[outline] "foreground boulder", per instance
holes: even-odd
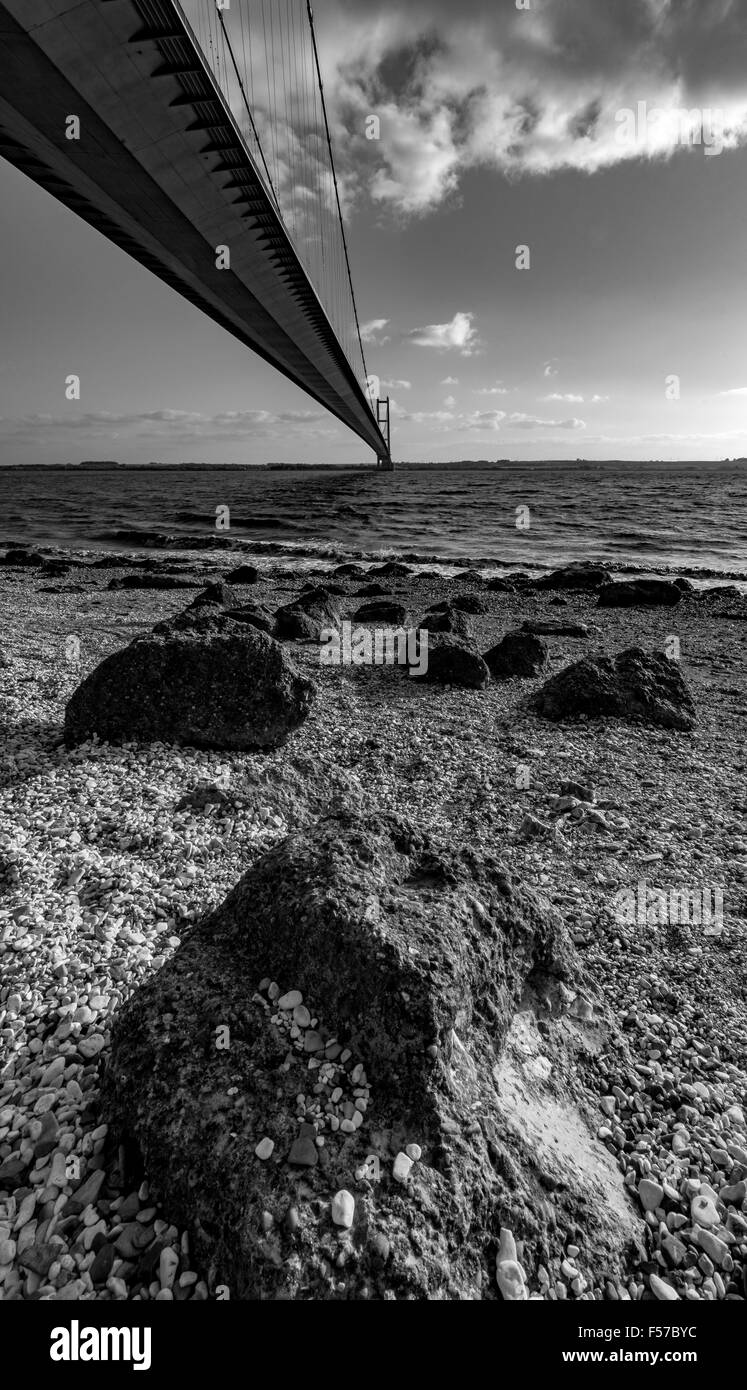
[[[219,907],[193,929],[168,963],[130,998],[117,1017],[103,1084],[104,1113],[116,1140],[142,1154],[152,1193],[167,1194],[172,1219],[190,1226],[193,1254],[214,1287],[227,1286],[231,1299],[479,1298],[497,1296],[489,1261],[505,1217],[526,1237],[533,1264],[542,1261],[544,1238],[536,1238],[547,1199],[536,1163],[519,1136],[507,1138],[495,1072],[517,1006],[531,1000],[549,1018],[576,966],[560,920],[549,904],[511,882],[498,859],[436,841],[395,816],[341,812],[292,835],[249,870]],[[564,1186],[552,1195],[562,1225],[577,1199]],[[598,1206],[586,1188],[582,1198],[592,1209],[584,1231],[592,1243]]]
[[[307,590],[290,603],[277,610],[275,634],[279,640],[319,641],[324,629],[336,628],[340,620],[340,611],[335,598],[326,588],[320,587]]]
[[[490,673],[486,663],[476,650],[466,641],[453,636],[430,633],[427,619],[421,630],[428,633],[428,655],[427,668],[422,675],[412,675],[410,679],[435,683],[453,685],[471,689],[483,689],[489,681]]]
[[[138,740],[183,744],[206,748],[249,749],[277,747],[308,715],[312,701],[313,683],[301,677],[281,646],[265,633],[208,609],[203,616],[186,614],[187,627],[168,622],[103,661],[79,686],[68,703],[65,715],[65,740],[69,747],[95,736],[106,742]]]
[[[633,581],[610,583],[599,592],[598,607],[675,606],[681,602],[684,592],[677,583],[661,580],[638,579]]]
[[[694,727],[696,714],[692,698],[677,664],[658,653],[647,653],[638,648],[631,648],[612,658],[602,655],[590,657],[569,666],[552,677],[532,698],[531,707],[542,716],[552,720],[561,720],[582,715],[588,718],[617,717],[630,722],[642,721],[654,725],[687,731]]]
[[[547,644],[534,634],[522,631],[514,631],[506,634],[498,644],[484,654],[484,659],[494,679],[509,679],[514,677],[529,678],[539,675],[548,664],[549,654]]]
[[[41,567],[44,563],[44,557],[38,552],[29,548],[10,548],[0,559],[0,564],[15,567]]]
[[[448,601],[435,605],[427,611],[420,626],[430,633],[449,633],[466,640],[472,639],[472,628],[468,614],[458,609],[453,608]]]

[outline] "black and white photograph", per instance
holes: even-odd
[[[543,1302],[506,1312],[508,1342],[553,1376],[574,1365],[723,1372],[737,1354],[743,1315],[701,1308],[747,1300],[747,0],[162,0],[0,0],[0,1303],[0,1365],[73,1375],[213,1367],[263,1329],[246,1304]],[[275,1309],[264,1333],[280,1346],[299,1315]],[[333,1324],[358,1350],[362,1327],[353,1311]],[[213,1304],[195,1315],[155,1306]],[[439,1331],[418,1326],[432,1352]]]

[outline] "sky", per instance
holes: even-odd
[[[747,0],[459,0],[316,0],[315,16],[368,370],[392,399],[394,457],[400,459],[701,459],[747,456]],[[278,373],[4,161],[0,161],[0,464],[75,462],[83,458],[254,463],[276,460],[349,464],[372,460],[366,446]],[[66,402],[63,383],[70,372],[81,376],[81,401]],[[268,113],[257,109],[260,132]]]

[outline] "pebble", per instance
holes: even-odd
[[[411,1143],[406,1146],[405,1150],[405,1154],[411,1159],[413,1164],[419,1162],[422,1156],[422,1151],[419,1145],[415,1143]]]
[[[645,1211],[652,1212],[661,1206],[664,1199],[664,1192],[663,1187],[658,1183],[648,1178],[644,1178],[639,1182],[638,1189],[638,1194]]]
[[[355,1209],[355,1200],[351,1193],[344,1188],[337,1192],[332,1201],[331,1212],[332,1219],[335,1225],[344,1229],[350,1229],[353,1224]]]
[[[679,1301],[679,1296],[674,1287],[666,1282],[657,1275],[652,1273],[649,1277],[650,1287],[656,1298],[662,1301]]]
[[[399,1152],[394,1160],[393,1171],[393,1176],[395,1180],[403,1184],[408,1181],[413,1165],[413,1159],[405,1152]]]
[[[274,1150],[275,1145],[272,1139],[265,1137],[256,1145],[255,1152],[256,1157],[262,1161],[267,1161],[271,1156]]]
[[[277,1002],[279,1009],[292,1011],[303,1004],[303,996],[299,990],[292,990],[280,997]]]

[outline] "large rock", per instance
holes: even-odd
[[[166,623],[103,661],[77,688],[66,707],[65,740],[69,746],[96,736],[107,742],[141,740],[230,749],[275,748],[308,716],[313,692],[313,683],[301,677],[281,646],[264,632],[208,611],[202,617],[192,614],[189,627]]]
[[[517,1005],[532,1001],[549,1019],[575,966],[560,920],[549,904],[511,883],[498,859],[432,839],[394,816],[341,812],[306,830],[297,831],[250,869],[219,907],[192,930],[167,965],[135,993],[117,1015],[103,1086],[104,1113],[115,1140],[141,1152],[153,1193],[167,1194],[170,1217],[193,1232],[193,1259],[236,1300],[291,1298],[314,1300],[393,1296],[406,1299],[495,1297],[488,1257],[507,1209],[520,1235],[535,1231],[546,1198],[532,1156],[522,1157],[521,1138],[507,1142],[494,1072]],[[341,1247],[335,1223],[335,1194],[347,1194],[345,1228],[352,1222],[350,1242]],[[336,1128],[346,1109],[352,1116],[355,1087],[365,1094],[361,1120]],[[411,1142],[423,1150],[420,1162],[399,1161],[396,1177],[393,1162]],[[556,1191],[559,1224],[570,1198]],[[532,1239],[525,1248],[532,1263],[542,1257]]]
[[[683,590],[675,583],[663,580],[638,579],[631,581],[610,583],[600,590],[597,607],[674,606],[682,602]]]
[[[111,579],[107,587],[110,591],[127,590],[167,590],[203,588],[199,583],[185,577],[153,573],[134,573]]]
[[[640,721],[664,727],[688,731],[694,727],[696,714],[692,698],[678,666],[661,654],[645,652],[638,648],[631,648],[612,658],[602,655],[590,657],[569,666],[552,677],[532,698],[532,707],[541,715],[554,721],[583,715],[589,718],[616,717],[632,722]]]
[[[451,596],[450,603],[453,608],[472,615],[482,615],[489,612],[489,603],[478,593],[462,593]]]
[[[0,564],[7,566],[20,567],[41,567],[44,563],[44,558],[40,553],[29,548],[11,548],[0,559]]]
[[[258,582],[259,578],[259,572],[256,567],[246,564],[242,564],[227,574],[225,576],[225,582],[232,585],[252,585]]]
[[[323,630],[338,627],[340,620],[340,611],[335,598],[325,587],[311,588],[299,596],[293,601],[277,610],[275,634],[280,640],[301,640],[320,641]]]
[[[494,679],[509,679],[514,677],[529,678],[539,675],[548,664],[549,656],[547,644],[534,634],[522,631],[513,631],[506,634],[497,645],[484,654],[484,659]]]
[[[404,626],[407,620],[407,611],[405,607],[394,600],[381,598],[361,605],[354,614],[354,622],[362,624],[384,624],[395,628]]]
[[[490,679],[490,672],[485,662],[479,654],[468,642],[449,635],[431,634],[426,621],[420,631],[429,631],[427,669],[420,675],[410,677],[414,680],[420,680],[432,683],[447,684],[473,689],[483,689]]]
[[[468,614],[452,607],[449,602],[442,602],[429,609],[422,620],[421,627],[431,633],[439,633],[452,634],[468,641],[472,636],[472,628]]]
[[[610,576],[606,569],[591,562],[578,562],[562,568],[540,578],[536,582],[537,589],[545,591],[580,590],[596,590],[610,583]]]

